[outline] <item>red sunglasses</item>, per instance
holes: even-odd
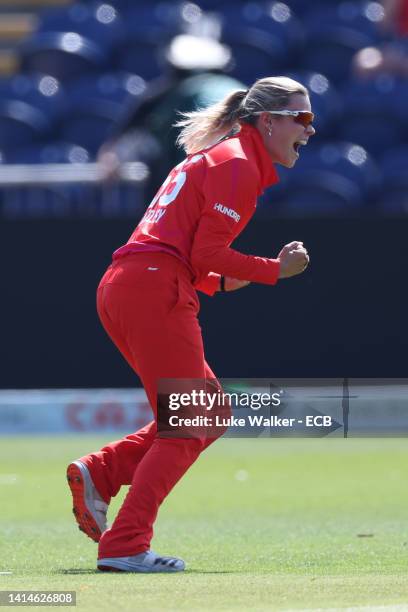
[[[295,122],[301,124],[305,128],[309,127],[313,122],[314,118],[314,114],[312,112],[303,110],[293,110],[285,109],[287,110],[265,111],[271,114],[274,114],[284,116],[292,116]]]

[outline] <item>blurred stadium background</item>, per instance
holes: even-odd
[[[386,10],[388,4],[364,0],[313,2],[294,0],[286,2],[220,2],[205,0],[200,3],[117,0],[111,3],[58,0],[18,0],[10,3],[1,0],[1,27],[0,138],[3,215],[9,218],[38,217],[136,215],[146,204],[144,196],[150,170],[140,165],[133,168],[131,198],[122,192],[102,198],[100,189],[87,189],[86,196],[77,185],[63,183],[65,177],[91,180],[92,161],[122,113],[125,100],[142,98],[150,83],[166,71],[166,48],[176,35],[185,34],[213,38],[228,45],[232,57],[224,72],[246,84],[267,74],[288,74],[304,82],[310,88],[318,137],[292,173],[283,172],[280,192],[265,196],[275,203],[261,211],[266,215],[298,216],[403,215],[408,211],[406,167],[408,126],[406,120],[408,57],[406,2],[399,0],[401,17],[392,21]],[[17,175],[9,173],[7,164],[81,164],[80,169],[40,170],[42,188],[8,189],[10,183],[34,181],[29,168]],[[134,160],[146,161],[145,146],[140,146]]]
[[[0,385],[2,389],[134,387],[137,381],[103,333],[95,314],[94,291],[114,249],[124,243],[169,169],[182,155],[174,147],[176,111],[211,102],[235,87],[269,74],[287,74],[304,82],[310,89],[318,133],[291,171],[279,167],[281,183],[262,196],[255,218],[236,245],[244,251],[273,256],[288,240],[301,239],[307,244],[313,261],[308,273],[291,283],[282,283],[277,290],[254,286],[233,296],[202,297],[202,319],[209,362],[221,377],[404,377],[407,345],[405,300],[401,280],[405,276],[408,193],[407,153],[408,51],[407,0],[366,1],[285,2],[170,2],[118,0],[114,2],[61,0],[0,0],[0,243],[3,265],[3,365]],[[197,46],[195,42],[218,45],[215,49]],[[106,167],[113,154],[117,166]]]

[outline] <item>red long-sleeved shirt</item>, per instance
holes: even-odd
[[[219,143],[210,148],[189,156],[172,170],[159,190],[127,243],[114,252],[113,258],[117,259],[131,252],[144,251],[162,251],[170,253],[181,259],[192,272],[196,288],[212,296],[217,289],[220,275],[267,284],[276,284],[279,274],[279,260],[243,254],[229,247],[233,240],[240,234],[255,212],[257,198],[266,187],[278,181],[277,174],[263,143],[261,135],[255,127],[244,125],[238,134]]]

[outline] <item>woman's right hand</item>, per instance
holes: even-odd
[[[280,263],[280,271],[279,278],[287,278],[301,273],[305,270],[309,263],[309,256],[305,247],[303,246],[303,242],[293,241],[283,247],[278,256],[278,259]]]

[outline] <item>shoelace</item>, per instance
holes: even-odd
[[[168,557],[162,558],[163,557],[159,557],[155,559],[154,564],[155,565],[159,564],[164,566],[169,565],[170,567],[174,567],[176,564],[178,560],[178,559]]]

